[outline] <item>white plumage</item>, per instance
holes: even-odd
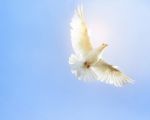
[[[106,83],[109,84],[115,85],[116,87],[120,87],[128,83],[132,83],[134,81],[125,75],[114,66],[111,65],[102,60],[101,56],[103,51],[108,45],[104,43],[98,47],[97,48],[93,48],[88,34],[88,29],[86,23],[84,19],[83,10],[82,8],[78,7],[75,11],[74,15],[70,24],[71,26],[71,36],[72,46],[75,53],[76,54],[72,54],[69,59],[69,64],[71,65],[71,69],[72,73],[76,75],[78,79],[85,80],[85,81],[90,80],[98,80]]]

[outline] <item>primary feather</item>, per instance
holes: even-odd
[[[97,80],[99,80],[108,84],[112,84],[118,87],[120,87],[128,83],[132,83],[133,82],[130,78],[125,75],[119,70],[115,67],[107,63],[102,60],[99,60],[93,67],[96,74],[97,74],[98,78]]]
[[[91,45],[89,37],[88,32],[87,26],[84,20],[84,17],[82,8],[78,7],[77,11],[76,9],[75,12],[75,13],[70,24],[71,26],[71,36],[72,46],[75,52],[78,56],[83,57],[92,50],[92,45]]]
[[[133,81],[114,66],[107,63],[102,60],[101,55],[105,47],[106,48],[107,46],[108,45],[103,43],[103,44],[97,48],[93,49],[92,47],[88,33],[88,29],[84,19],[83,10],[82,8],[78,7],[78,8],[75,12],[71,22],[70,24],[71,26],[71,36],[72,46],[75,53],[76,54],[72,54],[69,59],[69,64],[71,65],[71,69],[72,73],[76,75],[78,79],[85,80],[98,80],[104,82],[108,84],[111,84],[117,87],[120,87],[128,83],[132,83]]]

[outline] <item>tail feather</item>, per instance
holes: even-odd
[[[82,60],[78,57],[75,55],[71,55],[69,59],[69,65],[70,63],[72,73],[76,75],[75,76],[80,80],[89,81],[96,79],[97,77],[95,73],[92,69],[93,68],[88,69],[84,67],[83,68],[84,60]]]

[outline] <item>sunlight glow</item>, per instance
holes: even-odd
[[[109,38],[110,34],[109,36],[111,28],[108,27],[107,24],[101,21],[95,20],[90,20],[89,24],[88,22],[89,31],[89,35],[92,41],[92,43],[94,46],[95,47],[99,46],[100,44],[104,42],[105,43],[109,43]]]

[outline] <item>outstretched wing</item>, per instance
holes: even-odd
[[[70,24],[71,26],[71,35],[72,45],[75,53],[78,55],[83,57],[84,56],[90,51],[92,50],[92,45],[91,45],[88,33],[88,29],[84,20],[84,17],[82,8],[77,7],[79,8],[76,10],[75,11],[74,15]]]
[[[108,64],[102,60],[100,60],[94,65],[93,69],[97,75],[98,76],[98,80],[99,80],[108,84],[112,84],[116,86],[116,87],[120,87],[128,83],[133,83],[133,80],[132,80],[128,77],[125,75],[115,67],[109,64]]]

